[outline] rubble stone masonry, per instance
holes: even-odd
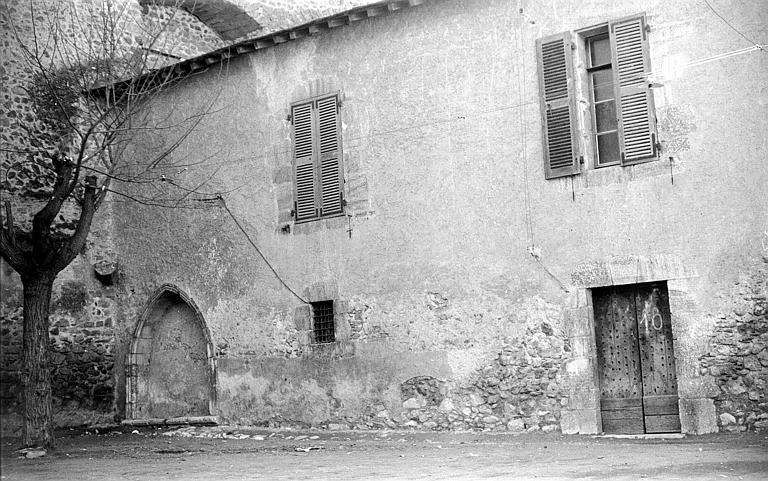
[[[702,376],[712,376],[719,390],[715,397],[719,427],[726,431],[740,431],[757,429],[768,430],[768,256],[765,263],[750,276],[742,276],[732,287],[726,298],[725,309],[714,316],[714,331],[709,343],[709,352],[700,358],[700,372]]]

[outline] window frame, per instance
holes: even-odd
[[[590,28],[590,35],[579,35],[579,39],[583,39],[585,60],[585,70],[591,118],[591,128],[589,132],[590,144],[587,150],[591,151],[593,156],[592,169],[599,169],[622,164],[620,152],[617,152],[616,159],[608,162],[600,162],[600,153],[598,137],[601,133],[609,133],[607,132],[598,132],[597,124],[598,120],[597,105],[598,102],[595,96],[595,78],[592,74],[599,71],[611,70],[613,96],[611,100],[614,104],[614,109],[615,116],[618,116],[618,109],[616,105],[617,101],[616,91],[613,79],[613,72],[615,61],[612,50],[610,53],[610,63],[598,65],[596,66],[592,64],[592,47],[594,40],[608,39],[610,49],[610,35],[607,24],[596,28]],[[617,142],[619,136],[618,119],[616,129],[610,132],[616,132]]]
[[[611,20],[587,27],[544,36],[537,39],[537,55],[542,123],[544,172],[546,180],[576,175],[586,171],[616,166],[627,166],[654,161],[660,158],[655,104],[648,76],[652,70],[648,35],[647,14],[641,13]],[[596,37],[607,37],[610,44],[610,65],[613,88],[613,98],[617,132],[607,131],[618,137],[618,159],[599,164],[599,146],[597,136],[597,116],[593,76],[602,66],[591,67],[590,42]],[[552,74],[558,71],[566,72],[568,87],[568,104],[580,106],[570,113],[572,164],[566,165],[550,154],[550,145],[556,148],[564,144],[563,131],[566,119],[555,119],[559,122],[550,127],[549,116],[554,104],[548,97],[549,82],[558,81]],[[555,65],[552,46],[563,38],[568,46],[563,57]],[[566,99],[561,97],[560,104],[565,105]]]
[[[290,123],[291,156],[293,179],[293,203],[292,216],[295,224],[317,221],[346,215],[346,205],[344,187],[342,123],[341,119],[342,95],[340,91],[334,91],[296,101],[290,104]],[[318,116],[318,102],[334,98],[337,109],[335,119],[336,131],[336,139],[337,143],[335,156],[337,161],[339,208],[328,215],[322,212],[324,202],[322,187],[322,182],[324,154],[321,153],[320,140],[320,131]],[[297,148],[295,108],[312,103],[311,111],[312,121],[311,129],[313,190],[315,215],[300,217],[300,199],[296,152]]]
[[[336,315],[336,303],[333,299],[320,301],[310,302],[311,312],[312,343],[317,345],[332,344],[337,342]],[[328,305],[330,305],[330,323],[326,319],[320,319],[318,312],[322,309],[328,310]],[[330,324],[330,334],[331,340],[328,336],[328,333],[322,329],[327,329],[327,324]],[[324,326],[318,326],[318,321],[324,321]]]

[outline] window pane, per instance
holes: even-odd
[[[597,101],[612,99],[614,98],[613,78],[612,69],[608,68],[603,70],[596,71],[591,73],[594,100]]]
[[[615,101],[612,100],[595,104],[595,114],[596,132],[599,133],[615,130],[617,129],[617,125]]]
[[[603,37],[590,38],[590,66],[594,67],[611,63],[611,50],[609,38],[607,36]]]
[[[612,133],[601,134],[597,135],[598,155],[597,165],[603,165],[609,163],[617,162],[619,159],[619,151],[618,132],[610,132]]]

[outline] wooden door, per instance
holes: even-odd
[[[668,296],[665,282],[593,289],[593,298],[603,429],[605,433],[622,434],[675,432],[680,431],[677,391]]]
[[[593,290],[593,304],[595,319],[597,353],[601,395],[601,412],[604,432],[617,434],[644,433],[642,401],[643,394],[635,303],[634,296],[622,295],[615,287]]]
[[[642,373],[643,405],[645,428],[645,433],[659,433],[680,432],[679,411],[676,374],[668,296],[668,292],[665,283],[637,284],[635,294],[639,339],[640,363]]]

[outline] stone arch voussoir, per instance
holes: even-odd
[[[203,415],[217,415],[217,374],[215,349],[210,331],[201,312],[191,297],[175,285],[165,284],[156,290],[147,303],[134,328],[126,363],[126,420],[132,420],[144,418],[141,407],[141,400],[138,391],[142,369],[148,365],[151,345],[153,341],[151,330],[146,327],[152,322],[153,316],[160,316],[159,312],[166,306],[176,302],[181,302],[193,312],[192,317],[204,340],[207,371],[209,386],[208,412]]]

